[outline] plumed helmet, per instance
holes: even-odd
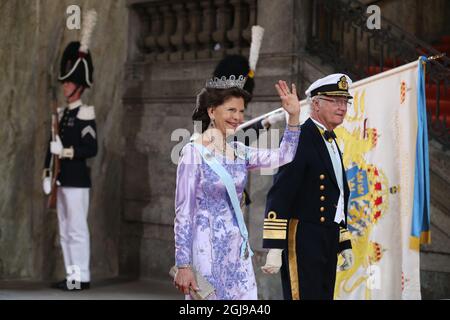
[[[91,55],[89,51],[87,53],[80,51],[81,43],[79,42],[71,42],[65,49],[61,60],[59,80],[62,82],[72,82],[85,87],[90,88],[93,83],[93,76],[94,68]]]
[[[95,10],[89,10],[83,17],[83,24],[81,32],[81,38],[79,42],[71,42],[65,49],[61,61],[59,80],[63,82],[68,81],[90,88],[93,83],[93,76],[94,68],[91,55],[89,49],[93,32],[97,21],[97,14]]]

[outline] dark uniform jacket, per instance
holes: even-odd
[[[97,152],[97,137],[94,107],[80,104],[81,105],[72,109],[66,108],[60,113],[59,132],[62,143],[65,148],[73,148],[74,153],[72,159],[68,158],[61,159],[60,173],[57,179],[62,187],[91,188],[90,170],[86,163],[86,159],[96,156]],[[50,149],[48,149],[45,164],[45,168],[49,169],[51,156]]]
[[[308,119],[301,127],[301,136],[294,160],[290,163],[280,168],[274,179],[274,183],[268,194],[267,199],[264,227],[263,248],[279,248],[283,249],[287,247],[287,239],[289,219],[295,218],[302,222],[307,222],[322,225],[328,225],[335,224],[334,220],[340,192],[331,161],[326,145],[319,130],[312,120]],[[343,169],[344,201],[345,221],[340,224],[341,239],[339,245],[339,251],[352,247],[348,237],[342,236],[346,233],[347,211],[349,196],[349,189],[344,168]]]

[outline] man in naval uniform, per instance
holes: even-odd
[[[301,127],[301,136],[294,161],[280,168],[274,179],[274,183],[269,192],[267,198],[263,237],[263,248],[271,248],[267,254],[266,265],[261,268],[265,273],[274,274],[281,270],[281,275],[284,298],[294,300],[301,299],[332,300],[334,292],[338,254],[342,254],[344,262],[339,268],[344,271],[350,269],[353,262],[350,235],[347,229],[347,209],[350,193],[339,147],[333,130],[343,122],[351,96],[347,90],[352,80],[344,74],[332,74],[313,83],[306,92],[311,104],[311,116]]]
[[[66,279],[53,285],[54,288],[65,290],[77,290],[90,289],[90,239],[87,219],[89,206],[89,193],[91,185],[90,172],[86,164],[86,160],[97,155],[97,137],[94,107],[85,105],[81,100],[81,96],[86,88],[90,88],[93,82],[93,67],[91,55],[86,47],[79,42],[72,42],[66,48],[63,54],[59,79],[62,83],[63,90],[67,103],[67,107],[58,109],[60,119],[59,124],[60,132],[50,144],[45,163],[43,187],[46,194],[51,193],[50,168],[50,160],[53,155],[57,155],[60,159],[60,172],[57,178],[57,209],[60,239],[66,271]]]

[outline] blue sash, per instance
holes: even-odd
[[[253,252],[250,247],[248,239],[248,232],[244,220],[237,194],[233,178],[211,153],[207,148],[200,144],[192,143],[202,156],[203,159],[210,167],[220,178],[224,184],[226,188],[232,204],[240,231],[241,234],[244,240],[241,246],[240,251],[240,256],[243,258],[247,258],[249,255],[253,257]]]

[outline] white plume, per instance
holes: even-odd
[[[83,24],[81,32],[81,39],[80,41],[81,45],[79,51],[86,53],[88,53],[89,48],[91,43],[92,34],[96,25],[97,21],[97,13],[94,9],[87,11],[83,18]]]
[[[264,33],[264,29],[260,26],[256,25],[252,27],[252,40],[250,48],[250,52],[249,61],[250,69],[254,71],[256,70],[256,66],[259,58],[259,54],[263,38]]]

